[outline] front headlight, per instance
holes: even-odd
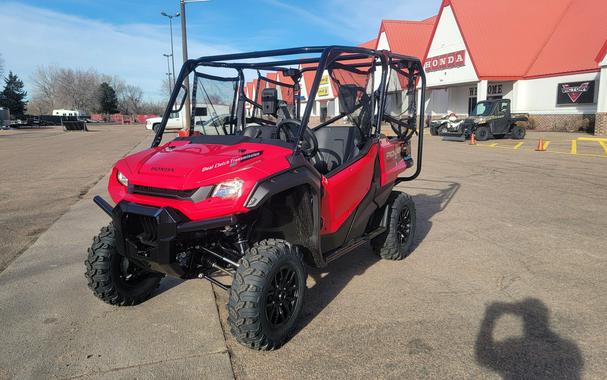
[[[128,187],[128,178],[125,176],[119,171],[117,171],[117,178],[118,182],[125,186],[126,187]]]
[[[224,199],[235,199],[241,196],[242,190],[243,181],[239,179],[234,179],[227,181],[223,182],[215,186],[214,191],[213,189],[212,197],[218,197]]]

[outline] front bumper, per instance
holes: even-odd
[[[221,228],[236,223],[236,218],[232,216],[198,221],[191,221],[177,211],[169,207],[160,208],[140,205],[132,202],[122,201],[112,208],[103,198],[96,196],[93,201],[112,218],[115,231],[115,244],[119,254],[140,261],[146,262],[152,270],[181,278],[185,273],[184,268],[178,264],[176,257],[177,252],[176,245],[180,239],[186,238],[188,234]]]

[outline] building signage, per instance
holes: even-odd
[[[317,92],[317,96],[321,97],[324,96],[328,96],[328,86],[323,86],[319,87]]]
[[[558,83],[557,104],[560,105],[585,104],[590,104],[594,103],[594,93],[595,81],[587,81],[583,82]]]
[[[329,83],[329,78],[327,74],[326,74],[322,76],[320,81],[320,85],[325,85]]]
[[[488,84],[487,89],[487,95],[490,96],[499,96],[503,95],[503,85],[501,84]]]
[[[455,68],[465,66],[465,50],[460,50],[462,51],[453,52],[438,56],[432,57],[427,58],[424,64],[424,69],[426,72],[430,72]]]

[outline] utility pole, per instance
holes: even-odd
[[[163,11],[161,15],[166,17],[169,19],[170,31],[171,52],[172,68],[173,81],[172,85],[174,86],[175,84],[174,82],[176,77],[175,76],[175,72],[174,53],[173,34],[172,19],[175,17],[179,17],[181,13],[177,12],[175,15],[170,15]]]
[[[171,54],[163,54],[163,56],[167,58],[167,70],[168,82],[169,86],[168,87],[169,97],[170,97],[172,90],[172,86],[174,86],[175,77],[173,75],[173,83],[172,85],[171,78],[171,72],[170,68],[169,57],[171,57],[172,59],[173,55]]]
[[[184,65],[188,59],[187,44],[186,21],[185,3],[207,2],[211,0],[180,0],[181,29],[182,35],[182,52]],[[189,90],[189,77],[185,77],[183,82],[186,92],[186,98],[184,104],[184,114],[186,121],[184,124],[185,129],[189,130],[191,120],[191,116]]]

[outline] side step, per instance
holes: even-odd
[[[386,231],[386,227],[380,227],[374,231],[367,234],[358,239],[354,240],[350,243],[329,253],[325,258],[326,263],[328,264],[332,262],[368,242],[377,236]]]

